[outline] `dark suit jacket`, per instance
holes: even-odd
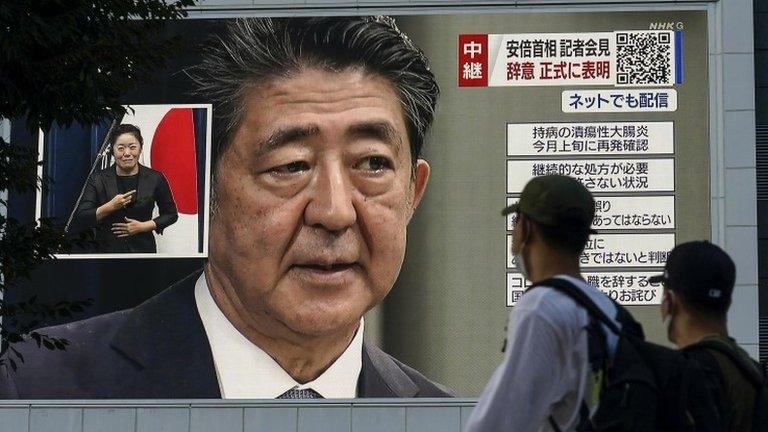
[[[117,181],[116,167],[113,165],[92,175],[86,184],[83,196],[77,208],[70,231],[75,233],[91,228],[95,229],[96,252],[107,253],[156,253],[156,243],[152,232],[146,232],[120,239],[111,232],[112,224],[117,222],[124,223],[126,217],[144,222],[152,219],[153,210],[156,202],[159,210],[159,216],[154,219],[157,226],[155,231],[161,234],[164,229],[178,220],[177,209],[167,181],[162,173],[139,164],[137,188],[131,204],[127,208],[119,210],[96,222],[96,209],[110,200],[119,193]]]
[[[51,351],[39,347],[32,341],[15,344],[14,348],[21,352],[25,360],[14,373],[5,362],[5,370],[0,370],[0,398],[29,399],[114,399],[221,398],[209,343],[196,307],[194,296],[194,285],[201,272],[196,272],[132,310],[121,311],[77,322],[41,330],[40,333],[66,338],[71,342],[65,351]],[[430,380],[372,345],[364,343],[362,371],[358,383],[358,397],[450,397],[454,394],[448,389]]]

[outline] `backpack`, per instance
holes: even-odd
[[[715,351],[725,356],[755,388],[756,393],[753,411],[752,424],[751,432],[768,432],[768,382],[764,373],[758,363],[739,352],[723,341],[715,339],[705,339],[687,348],[687,352],[696,350]],[[718,359],[713,359],[717,364],[721,361]],[[721,371],[720,366],[716,370]]]
[[[720,420],[713,396],[705,384],[703,370],[699,364],[687,358],[680,352],[645,341],[642,328],[623,307],[614,302],[617,309],[617,321],[622,325],[621,329],[580,289],[565,279],[553,278],[532,285],[528,290],[541,286],[550,287],[568,296],[589,313],[590,323],[587,327],[589,362],[592,372],[602,373],[596,408],[592,414],[586,404],[582,403],[577,432],[656,432],[721,431]],[[604,325],[619,338],[615,354],[611,359],[607,353],[604,329],[600,324]],[[561,430],[550,416],[550,425],[557,432]]]

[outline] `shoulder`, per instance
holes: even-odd
[[[68,344],[65,351],[57,351],[49,350],[43,347],[38,347],[36,341],[29,337],[22,342],[12,346],[22,352],[26,352],[25,359],[25,366],[40,361],[55,361],[81,355],[92,350],[96,347],[107,347],[124,320],[130,310],[123,310],[79,321],[40,329],[35,332],[43,336],[67,340]]]
[[[390,357],[412,381],[416,384],[419,389],[418,397],[456,397],[456,393],[451,389],[437,382],[431,380],[418,371],[390,356]]]
[[[709,375],[720,375],[720,368],[713,352],[706,348],[701,347],[694,344],[681,350],[685,357],[694,361],[707,371]]]
[[[521,298],[511,312],[512,319],[516,321],[521,319],[525,319],[539,317],[557,327],[561,325],[580,321],[579,319],[582,315],[586,316],[586,312],[576,304],[576,302],[567,295],[562,293],[551,287],[543,285],[527,291]]]
[[[534,289],[528,290],[514,309],[518,309],[522,303],[524,309],[534,310],[548,318],[555,321],[571,321],[576,318],[581,322],[587,318],[588,312],[572,298],[568,295],[544,284]],[[557,278],[567,280],[586,295],[591,301],[609,317],[615,319],[617,312],[617,307],[607,296],[597,289],[583,281],[567,276],[558,276]]]
[[[143,397],[154,394],[172,395],[174,390],[167,381],[154,388],[137,384],[147,364],[156,361],[173,366],[175,373],[184,368],[184,362],[206,364],[205,353],[204,332],[195,311],[193,289],[201,271],[197,271],[136,307],[62,325],[36,330],[40,334],[68,340],[65,350],[51,350],[39,346],[31,337],[12,346],[23,356],[23,362],[18,362],[18,371],[0,371],[0,398],[45,399],[69,398],[73,399]],[[203,367],[197,367],[194,375],[200,381],[207,371]],[[12,355],[9,349],[5,356]],[[170,375],[178,380],[177,375]]]
[[[48,337],[67,340],[66,350],[50,350],[30,337],[21,342],[12,345],[18,356],[13,355],[11,351],[6,352],[4,360],[13,359],[17,365],[17,371],[8,370],[0,374],[0,381],[11,381],[18,390],[18,397],[25,398],[70,397],[83,396],[76,393],[78,386],[74,384],[87,380],[86,375],[106,373],[116,364],[115,352],[110,347],[111,340],[124,321],[129,311],[120,311],[76,322],[36,330],[44,339]],[[8,382],[0,384],[0,388],[8,388]],[[0,394],[0,399],[9,395]]]
[[[166,177],[160,171],[152,169],[152,168],[140,164],[140,171],[141,175],[146,177],[157,178],[157,179],[162,178],[164,179]]]
[[[443,385],[431,380],[421,373],[386,353],[374,345],[364,342],[363,347],[363,367],[361,373],[361,389],[360,397],[431,397],[436,398],[455,397],[455,392]]]
[[[94,179],[101,179],[108,178],[112,176],[115,176],[115,165],[111,165],[105,168],[96,170],[92,173],[91,178]]]
[[[764,381],[764,374],[759,364],[754,360],[732,339],[726,336],[708,336],[697,342],[683,349],[687,357],[694,359],[706,368],[713,369],[718,369],[724,373],[734,373],[756,383],[760,383]]]
[[[102,176],[106,176],[116,174],[116,169],[115,164],[112,164],[104,168],[93,171],[93,175]]]

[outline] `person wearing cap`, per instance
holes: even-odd
[[[763,375],[759,368],[727,333],[727,316],[735,281],[736,268],[730,257],[721,248],[706,241],[694,241],[677,245],[669,255],[663,274],[649,278],[650,284],[663,284],[661,315],[666,328],[669,340],[708,370],[714,392],[719,395],[720,415],[729,431],[752,431],[753,412],[758,383],[762,382]]]
[[[588,377],[589,361],[586,328],[590,321],[587,311],[565,294],[543,285],[523,295],[510,314],[504,358],[482,394],[468,422],[467,431],[573,431],[581,419],[580,411],[590,388]],[[616,317],[617,308],[606,295],[585,282],[580,271],[580,256],[588,241],[595,210],[592,194],[578,181],[567,176],[549,175],[535,178],[527,183],[518,202],[504,209],[501,214],[516,214],[512,248],[517,268],[530,283],[537,283],[554,277],[567,280],[587,295],[610,317]],[[614,355],[618,338],[605,328],[609,355]]]

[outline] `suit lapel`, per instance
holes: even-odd
[[[377,397],[393,397],[398,398],[415,397],[419,390],[417,386],[391,357],[376,347],[364,342],[363,346],[362,367],[361,374],[358,383],[358,396],[366,398]]]
[[[134,309],[114,337],[112,347],[142,367],[134,379],[126,379],[127,393],[150,398],[220,398],[220,392],[210,347],[194,300],[194,286],[202,271],[197,271],[160,294]]]

